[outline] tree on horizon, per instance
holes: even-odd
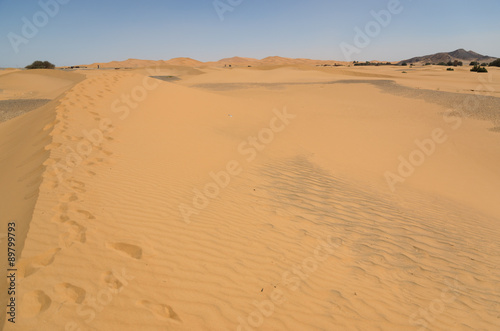
[[[55,69],[55,65],[51,63],[48,61],[34,61],[32,64],[25,67],[27,69]]]

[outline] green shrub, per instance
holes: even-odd
[[[484,67],[482,67],[478,65],[474,65],[474,67],[470,70],[471,72],[486,73],[488,72],[486,68]]]
[[[452,68],[447,68],[447,71],[454,71],[454,69]]]
[[[472,66],[477,66],[479,63],[475,61],[472,61],[472,63],[471,61],[469,65]]]
[[[54,69],[55,67],[56,66],[48,61],[34,61],[32,64],[25,67],[27,69]]]
[[[497,59],[490,63],[489,66],[493,66],[500,67],[500,58],[498,59]]]

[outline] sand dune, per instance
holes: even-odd
[[[473,115],[481,111],[484,98],[468,113],[442,105],[447,95],[418,94],[417,88],[436,92],[433,83],[463,96],[477,76],[450,80],[447,72],[416,71],[402,79],[398,68],[327,68],[281,67],[270,70],[172,67],[167,65],[149,69],[80,71],[84,80],[58,72],[40,72],[43,79],[26,88],[51,97],[50,104],[0,124],[2,196],[6,218],[18,223],[18,314],[16,324],[4,323],[4,330],[424,330],[497,330],[500,326],[500,300],[499,191],[500,134],[492,130],[496,123]],[[414,171],[391,189],[385,173],[398,173],[399,156],[408,159],[420,144],[438,136],[442,138]],[[174,83],[149,77],[171,75],[182,78]],[[495,89],[500,82],[495,74],[485,88]],[[381,86],[391,79],[391,94]],[[5,287],[1,289],[3,305],[7,302]],[[17,77],[10,82],[12,90],[17,84]]]
[[[170,65],[178,66],[201,67],[222,67],[230,65],[234,67],[243,66],[243,67],[254,66],[287,66],[306,65],[310,66],[315,65],[322,65],[326,64],[331,65],[347,65],[347,62],[330,60],[322,60],[300,59],[287,58],[278,56],[272,56],[261,59],[248,58],[235,56],[237,57],[226,58],[216,61],[203,62],[186,57],[180,57],[167,60],[152,60],[130,59],[122,61],[113,61],[105,63],[95,63],[87,65],[80,65],[81,67],[92,68],[97,68],[98,66],[101,68],[134,68]]]

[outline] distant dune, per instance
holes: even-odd
[[[259,59],[235,56],[236,57],[226,58],[216,61],[203,62],[187,57],[180,57],[167,60],[152,60],[130,59],[122,61],[113,61],[105,63],[95,63],[87,65],[80,65],[80,67],[93,68],[110,68],[135,68],[170,65],[192,67],[225,66],[269,66],[292,65],[311,65],[318,66],[327,65],[331,66],[340,65],[349,65],[351,62],[333,60],[320,60],[301,58],[290,58],[278,56],[271,56]],[[389,62],[398,65],[403,63],[418,64],[424,64],[426,63],[437,64],[441,62],[457,61],[461,61],[467,64],[472,61],[484,62],[489,63],[497,58],[480,54],[473,51],[467,51],[463,49],[458,49],[451,52],[442,52],[429,55],[415,57],[400,61],[382,61],[372,60],[371,63],[384,63]]]
[[[94,68],[100,67],[101,68],[135,68],[157,66],[172,65],[193,67],[216,66],[222,66],[226,65],[237,66],[261,66],[265,65],[269,66],[282,65],[299,65],[303,64],[312,65],[344,65],[349,62],[329,60],[295,59],[277,56],[272,56],[259,60],[259,59],[240,57],[236,56],[231,58],[225,58],[218,61],[207,62],[203,62],[186,57],[175,58],[168,60],[152,60],[130,59],[122,61],[115,61],[104,63],[96,63],[85,65],[79,65],[79,67]]]

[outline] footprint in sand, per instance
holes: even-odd
[[[86,291],[82,288],[69,283],[60,283],[55,286],[54,289],[55,292],[62,302],[68,302],[80,304],[84,301],[86,295]]]
[[[63,199],[66,201],[71,202],[78,200],[78,196],[74,193],[68,193],[70,194],[66,194]]]
[[[52,218],[52,222],[57,223],[64,223],[69,221],[70,219],[66,212],[61,212],[63,213],[57,214]]]
[[[156,317],[161,320],[170,320],[181,321],[181,320],[175,311],[169,305],[161,304],[154,303],[147,300],[141,300],[136,303],[137,306],[148,310]]]
[[[80,139],[78,138],[73,136],[67,135],[65,137],[66,139],[72,141],[76,141]]]
[[[86,192],[85,187],[85,183],[82,182],[74,179],[68,179],[68,181],[67,181],[70,187],[71,188],[78,192],[83,193],[85,193]]]
[[[60,143],[54,142],[44,147],[45,150],[50,150],[55,149],[61,146],[62,144]]]
[[[45,126],[43,126],[45,127],[41,130],[46,131],[53,129],[55,125],[60,121],[56,120],[50,123]]]
[[[70,247],[73,243],[77,242],[84,243],[86,242],[86,227],[83,226],[73,221],[69,221],[63,224],[66,226],[66,232],[59,235],[60,246],[65,247]]]
[[[18,268],[22,276],[23,274],[25,278],[33,274],[39,270],[53,263],[56,255],[62,248],[55,248],[47,251],[37,256],[29,258],[23,261],[23,260],[19,263]]]
[[[109,156],[113,155],[113,153],[104,149],[101,147],[97,147],[97,149],[105,155],[109,157]]]
[[[143,252],[141,247],[131,244],[119,242],[117,243],[107,243],[107,247],[114,250],[118,251],[120,253],[133,258],[136,259],[141,259]]]
[[[50,180],[47,181],[48,186],[52,189],[56,189],[59,185],[58,181]]]
[[[89,212],[85,210],[77,210],[77,212],[85,217],[85,218],[90,219],[96,219],[96,217],[92,214]]]
[[[43,312],[47,310],[51,306],[52,301],[48,295],[44,292],[40,290],[35,291],[31,292],[24,295],[21,308],[23,312],[26,317],[34,317]]]
[[[106,272],[105,272],[102,277],[103,281],[110,289],[115,290],[119,290],[125,285],[110,271]]]

